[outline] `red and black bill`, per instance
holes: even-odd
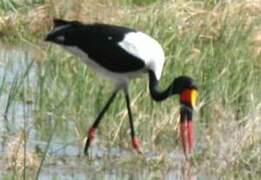
[[[196,89],[185,89],[180,95],[180,101],[181,105],[180,114],[180,134],[182,147],[185,155],[187,158],[187,155],[193,152],[195,142],[194,141],[193,122],[193,110],[195,106],[198,93]]]

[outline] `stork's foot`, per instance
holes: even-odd
[[[87,135],[87,139],[85,143],[84,154],[88,156],[88,150],[91,143],[94,139],[96,135],[96,128],[90,128],[88,131]]]
[[[135,150],[140,154],[143,154],[143,151],[140,139],[138,137],[134,137],[132,140],[132,145]]]

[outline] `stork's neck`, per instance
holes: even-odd
[[[159,86],[159,82],[156,77],[154,72],[153,71],[149,71],[149,86],[151,97],[156,101],[162,101],[166,99],[170,96],[173,95],[173,88],[174,88],[172,84],[170,84],[170,86],[166,89],[162,91],[161,91]]]

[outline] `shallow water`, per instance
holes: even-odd
[[[62,133],[66,134],[66,138],[54,134],[49,144],[41,138],[42,136],[35,126],[32,118],[33,106],[32,102],[27,104],[14,100],[6,112],[7,104],[11,89],[17,79],[25,72],[27,67],[33,60],[29,52],[24,49],[18,48],[1,48],[0,53],[0,86],[4,84],[4,89],[0,94],[0,135],[1,139],[0,150],[0,179],[12,179],[16,171],[10,167],[10,150],[9,146],[18,142],[24,129],[27,133],[26,144],[26,151],[41,154],[48,146],[47,155],[45,159],[40,173],[39,178],[44,180],[51,179],[129,179],[165,179],[169,180],[182,179],[209,179],[209,176],[203,175],[196,172],[195,168],[189,168],[184,161],[183,154],[177,151],[171,152],[165,152],[161,154],[154,152],[145,152],[143,156],[139,156],[130,150],[119,149],[115,148],[104,147],[99,143],[92,145],[91,150],[90,157],[88,158],[82,154],[82,147],[75,135],[73,123],[67,123],[67,131]],[[29,84],[26,85],[32,87],[36,86],[35,70],[33,65],[28,74]],[[33,179],[28,169],[26,179]],[[168,166],[160,163],[161,159],[168,162]]]

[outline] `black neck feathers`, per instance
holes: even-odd
[[[197,89],[197,87],[195,83],[191,77],[185,76],[180,76],[174,79],[172,83],[168,86],[168,88],[162,91],[161,91],[159,86],[159,82],[156,77],[154,72],[149,70],[149,86],[151,97],[156,101],[162,101],[173,95],[177,94],[181,94],[184,90],[189,89]]]

